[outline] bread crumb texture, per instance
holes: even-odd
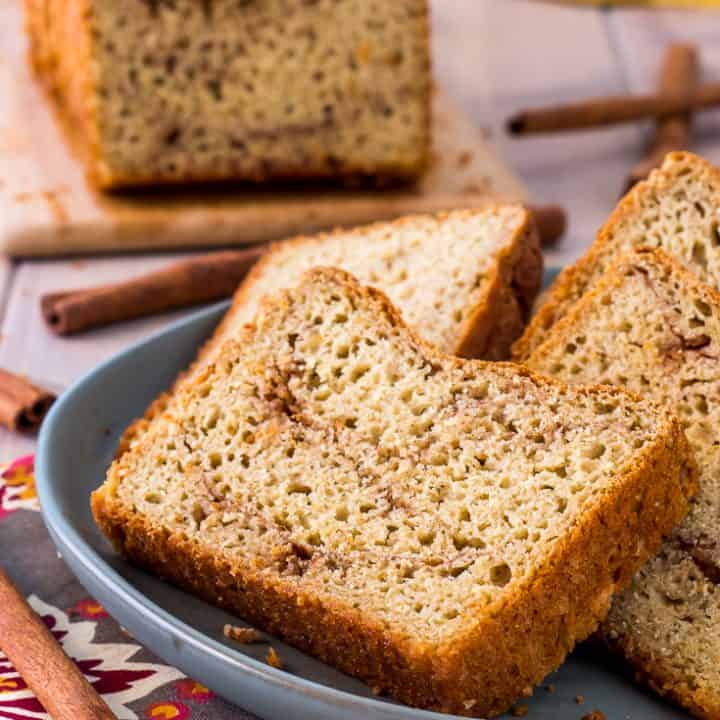
[[[256,323],[225,345],[217,361],[180,393],[171,411],[110,468],[106,484],[94,494],[93,509],[99,524],[123,552],[154,570],[409,704],[480,716],[498,714],[560,663],[576,641],[590,634],[607,611],[611,598],[659,545],[661,536],[684,514],[694,475],[686,442],[673,415],[655,405],[617,389],[569,388],[510,364],[460,360],[440,353],[406,328],[385,296],[340,271],[316,269],[297,287],[263,303]]]
[[[699,491],[685,520],[677,527],[660,552],[634,579],[631,587],[616,599],[602,631],[609,645],[621,650],[655,689],[674,698],[702,718],[720,718],[720,650],[717,643],[720,630],[720,541],[718,521],[720,514],[720,384],[720,295],[659,250],[640,250],[630,254],[613,267],[554,329],[544,344],[527,361],[532,368],[573,383],[596,382],[620,385],[663,403],[677,411],[699,466]]]
[[[714,287],[720,287],[720,206],[716,200],[720,195],[720,172],[700,157],[687,152],[674,152],[667,155],[661,168],[652,172],[647,180],[639,183],[624,197],[601,230],[588,252],[576,263],[567,267],[559,274],[534,318],[514,348],[514,357],[522,361],[545,339],[550,329],[621,254],[635,247],[646,246],[661,249],[690,268],[703,280]]]
[[[277,178],[365,175],[407,178],[416,177],[428,162],[430,129],[430,69],[427,0],[315,0],[306,3],[293,0],[89,0],[26,0],[32,59],[37,72],[59,101],[64,115],[90,150],[93,176],[103,186],[232,178],[254,180]]]

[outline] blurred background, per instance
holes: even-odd
[[[504,133],[504,120],[519,109],[613,94],[654,92],[663,54],[669,44],[679,42],[697,45],[703,82],[720,81],[720,2],[672,2],[597,3],[586,0],[572,4],[507,0],[432,0],[436,80],[462,105],[476,123],[485,129],[502,156],[528,186],[533,203],[559,202],[568,210],[569,230],[562,244],[546,252],[548,263],[564,264],[580,255],[617,201],[628,169],[641,157],[652,130],[652,122],[639,122],[611,128],[514,138]],[[694,119],[691,149],[715,163],[720,162],[720,109],[700,112]],[[683,6],[697,9],[675,9]]]

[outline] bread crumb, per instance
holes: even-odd
[[[592,712],[585,715],[580,720],[606,720],[605,714],[597,710],[593,710]]]
[[[375,696],[379,696],[382,692],[382,688],[379,686],[373,686],[370,688],[373,695]]]
[[[555,694],[556,690],[556,686],[554,684],[550,684],[545,687],[546,691],[551,694]]]
[[[532,686],[527,685],[524,689],[523,687],[522,693],[521,693],[523,697],[531,697],[533,694],[533,690]]]
[[[240,643],[247,644],[263,641],[261,633],[257,629],[226,624],[223,628],[223,632],[224,636]]]
[[[528,713],[529,709],[527,705],[521,704],[515,706],[511,709],[510,714],[514,717],[525,717]]]
[[[463,702],[463,705],[466,710],[469,710],[477,704],[477,700],[476,699],[472,699]]]
[[[275,649],[271,646],[269,649],[266,659],[267,663],[273,667],[281,670],[284,666],[282,661]]]
[[[576,703],[580,705],[582,705],[584,702],[584,697],[581,695],[577,695],[575,698]]]

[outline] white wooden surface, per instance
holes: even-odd
[[[486,130],[528,186],[534,203],[560,202],[570,214],[570,230],[563,244],[546,255],[548,265],[565,263],[580,255],[617,200],[624,175],[640,154],[649,126],[633,126],[552,137],[509,139],[502,130],[504,119],[514,110],[535,104],[613,92],[648,90],[653,87],[662,49],[672,40],[698,43],[705,78],[720,80],[720,22],[704,13],[670,11],[577,9],[523,0],[434,0],[433,20],[435,71],[442,85],[459,101],[478,125]],[[121,348],[162,326],[169,318],[160,317],[109,328],[70,339],[57,339],[44,328],[37,307],[37,297],[47,290],[85,285],[131,276],[178,256],[152,256],[28,262],[13,266],[0,262],[0,366],[23,373],[59,390]],[[720,112],[707,112],[698,122],[695,150],[720,164]],[[32,449],[33,442],[0,430],[0,460]]]

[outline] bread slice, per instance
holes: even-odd
[[[513,357],[518,360],[526,359],[538,345],[543,342],[549,330],[573,305],[584,292],[617,258],[620,253],[641,245],[660,248],[689,266],[700,278],[714,287],[720,287],[720,172],[700,157],[684,152],[674,152],[667,155],[661,169],[654,171],[646,181],[638,183],[620,202],[585,255],[573,265],[567,266],[558,276],[533,319],[513,349]]]
[[[381,289],[401,312],[405,321],[425,339],[446,353],[488,359],[507,359],[512,343],[522,331],[542,281],[542,257],[537,233],[528,210],[520,206],[499,204],[476,210],[461,210],[433,215],[409,216],[396,221],[294,239],[276,244],[256,265],[235,294],[232,306],[199,359],[203,362],[212,362],[224,342],[253,320],[264,296],[297,285],[304,272],[316,266],[330,266],[344,269],[361,282]]]
[[[511,364],[463,360],[440,352],[408,330],[385,296],[341,271],[315,269],[293,290],[282,292],[262,307],[256,323],[225,344],[218,358],[181,391],[166,422],[156,424],[110,468],[105,484],[92,495],[94,517],[116,547],[130,558],[408,704],[476,716],[494,715],[560,663],[576,642],[592,632],[609,607],[611,595],[626,583],[685,511],[696,478],[687,442],[673,413],[616,388],[569,388]]]
[[[546,340],[528,359],[529,367],[569,382],[600,382],[621,385],[663,403],[677,411],[699,464],[699,491],[687,517],[664,546],[662,552],[634,579],[632,587],[617,598],[602,631],[610,646],[621,650],[655,689],[666,694],[702,718],[720,718],[720,472],[720,295],[659,250],[637,250],[612,267],[551,331]]]
[[[252,180],[364,176],[415,179],[429,163],[431,78],[427,0],[397,0],[375,4],[359,0],[264,0],[260,2],[229,0],[24,0],[33,68],[56,102],[78,148],[87,159],[90,176],[102,187],[217,180]]]
[[[527,208],[501,204],[478,209],[403,218],[396,221],[288,240],[273,246],[245,279],[235,294],[232,306],[211,338],[201,350],[195,363],[176,383],[173,392],[216,359],[224,342],[238,333],[243,325],[253,320],[264,295],[296,285],[305,271],[319,265],[341,267],[363,282],[382,289],[402,312],[404,318],[422,337],[450,354],[489,359],[507,359],[512,343],[521,333],[542,280],[542,258],[538,237]],[[129,427],[119,444],[122,452],[171,401],[172,393],[160,396],[141,419]]]

